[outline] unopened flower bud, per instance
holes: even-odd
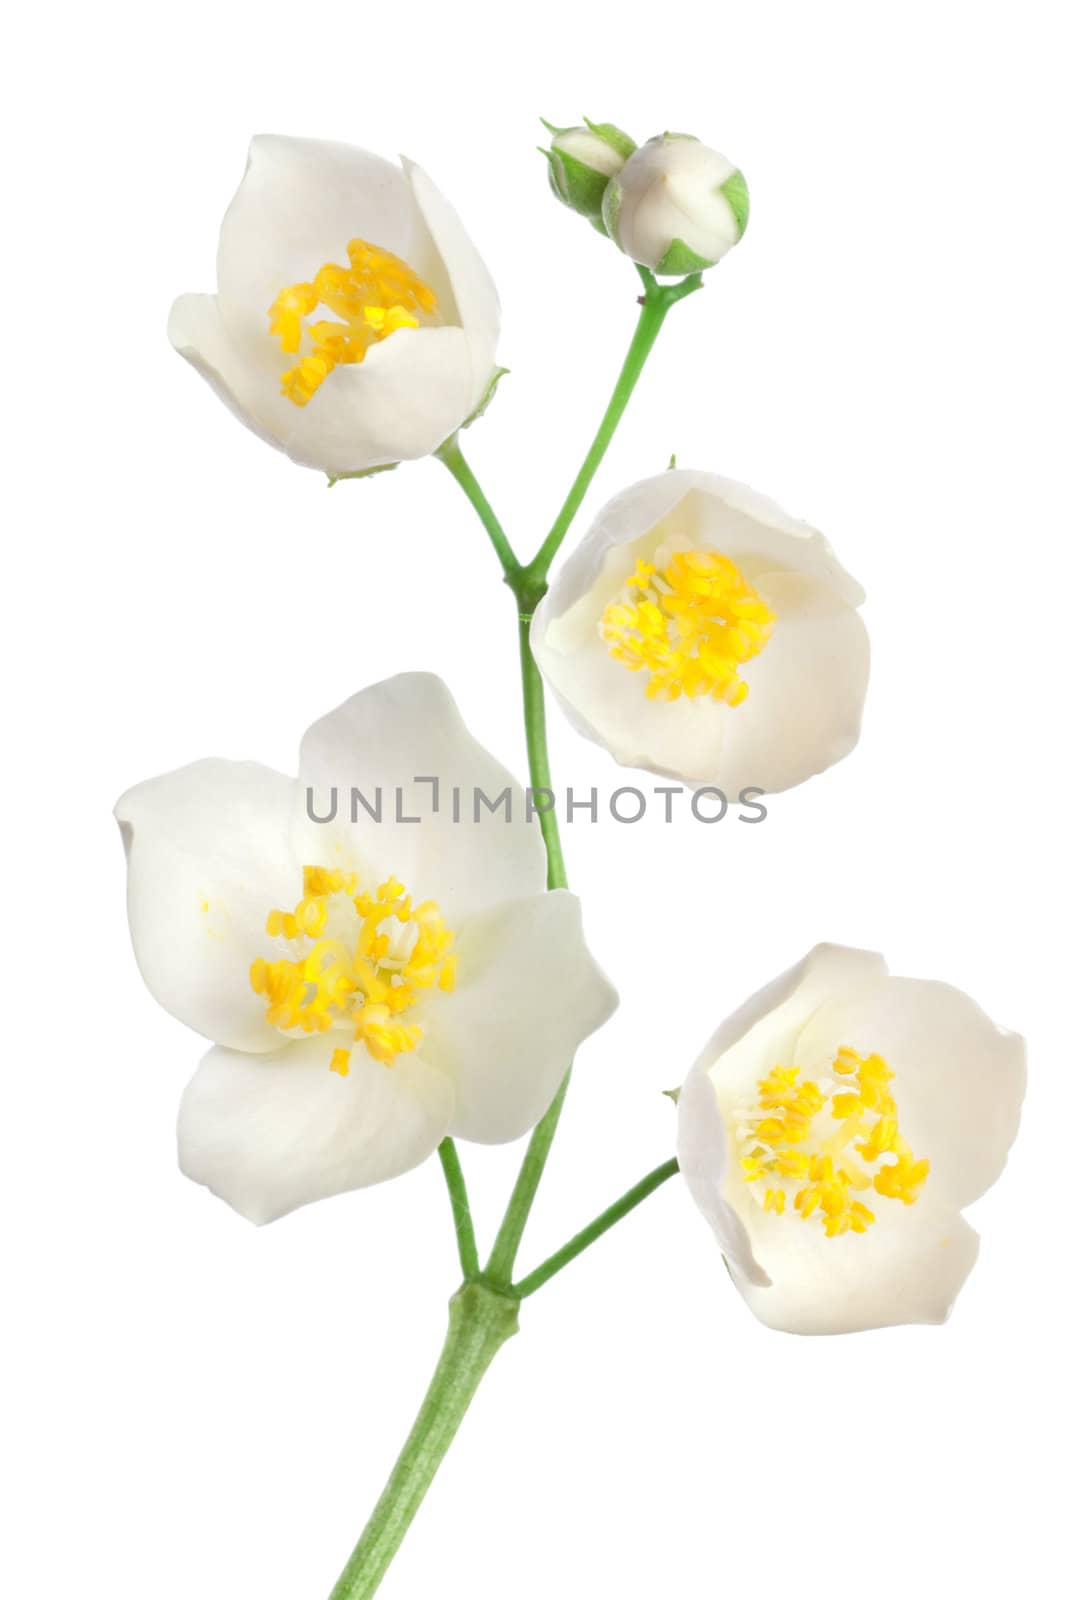
[[[742,174],[728,159],[691,136],[666,133],[647,142],[626,161],[622,169],[610,179],[603,200],[603,218],[607,233],[624,253],[655,272],[669,276],[688,275],[714,265],[741,239],[747,224],[749,206],[748,189]]]
[[[589,220],[600,232],[605,231],[602,219],[603,198],[608,183],[637,148],[634,140],[611,123],[593,123],[586,119],[583,126],[556,128],[545,122],[552,135],[550,148],[542,150],[549,162],[549,180],[554,194],[564,204]]]

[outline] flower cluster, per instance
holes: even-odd
[[[131,788],[116,807],[128,853],[130,930],[144,980],[163,1005],[211,1043],[180,1105],[181,1167],[254,1222],[407,1172],[453,1136],[486,1144],[540,1130],[579,1045],[611,1016],[617,997],[585,946],[578,899],[554,885],[563,882],[549,771],[536,768],[544,728],[529,726],[534,806],[512,816],[513,777],[472,738],[439,678],[408,673],[359,692],[308,730],[295,779],[249,763],[204,761]],[[704,470],[670,470],[627,487],[597,514],[550,586],[545,576],[587,481],[531,563],[519,563],[455,442],[494,392],[500,307],[490,273],[454,211],[421,168],[331,143],[273,137],[254,139],[244,178],[221,226],[216,294],[181,296],[170,314],[170,340],[245,424],[290,457],[337,479],[439,454],[480,512],[520,606],[527,715],[543,717],[542,674],[572,725],[619,761],[730,801],[786,790],[838,763],[857,743],[870,667],[861,589],[822,534],[755,490]],[[822,1333],[943,1318],[975,1259],[977,1240],[961,1211],[997,1178],[1016,1130],[1024,1085],[1024,1045],[949,986],[889,976],[880,956],[823,944],[716,1031],[678,1092],[678,1166],[752,1311],[773,1328]],[[691,137],[667,132],[639,146],[615,124],[550,127],[549,178],[554,194],[640,266],[641,326],[617,393],[626,397],[667,310],[744,236],[749,205],[746,181],[732,162]],[[447,815],[438,794],[503,795],[509,803]],[[381,792],[417,796],[416,815],[381,810]],[[335,796],[378,796],[360,824]],[[595,467],[625,399],[606,418],[588,461]],[[316,791],[333,795],[328,816],[301,802]]]

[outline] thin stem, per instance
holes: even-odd
[[[538,810],[538,819],[547,855],[547,889],[567,888],[567,879],[552,782],[547,740],[544,685],[530,646],[530,618],[524,607],[519,615],[519,643],[524,717],[531,795]]]
[[[638,1206],[679,1171],[678,1161],[674,1158],[655,1169],[603,1212],[537,1268],[514,1285],[513,1292],[519,1298],[523,1299],[534,1293],[573,1260]]]
[[[473,1279],[479,1274],[479,1262],[472,1214],[470,1208],[464,1175],[459,1156],[452,1139],[446,1136],[439,1147],[438,1152],[449,1192],[461,1267],[465,1282]]]
[[[559,1122],[570,1080],[568,1070],[549,1108],[532,1133],[491,1254],[485,1269],[485,1279],[497,1284],[510,1285],[517,1255],[534,1199],[538,1190]]]
[[[640,267],[639,272],[645,291],[640,300],[641,310],[635,331],[612,395],[599,428],[555,521],[536,555],[525,569],[528,578],[540,581],[544,579],[596,472],[611,442],[667,315],[672,306],[702,286],[700,274],[693,275],[672,286],[662,286],[646,268]]]
[[[463,1418],[480,1381],[501,1345],[517,1331],[520,1296],[533,1293],[677,1171],[675,1160],[658,1168],[516,1286],[512,1283],[516,1257],[558,1125],[569,1081],[567,1072],[552,1103],[531,1136],[503,1221],[484,1272],[479,1272],[475,1236],[461,1164],[450,1138],[438,1149],[449,1192],[464,1284],[450,1302],[448,1336],[421,1408],[372,1515],[329,1600],[368,1600],[375,1594]],[[532,562],[523,567],[454,435],[436,452],[479,516],[518,604],[522,691],[531,788],[540,791],[539,821],[547,853],[547,889],[563,889],[567,882],[548,759],[543,683],[529,644],[531,614],[546,591],[546,574],[606,451],[670,307],[702,285],[697,275],[667,289],[641,266],[644,291],[638,325],[602,423],[555,522]]]
[[[520,649],[527,750],[532,790],[542,790],[551,796],[551,806],[540,811],[539,820],[547,852],[549,889],[566,887],[567,881],[552,787],[547,745],[543,681],[530,648],[529,629],[532,612],[545,591],[547,570],[608,447],[670,307],[702,286],[697,275],[671,287],[663,287],[646,268],[638,268],[645,292],[637,328],[602,423],[558,517],[534,560],[514,579],[507,575],[519,604]],[[553,1142],[571,1077],[567,1072],[550,1107],[532,1134],[485,1271],[486,1280],[499,1285],[510,1285],[520,1245]]]
[[[549,890],[567,887],[567,878],[555,805],[547,743],[543,681],[531,650],[529,635],[530,618],[525,608],[531,597],[523,590],[519,591],[519,639],[525,724],[530,780],[534,801],[546,802],[538,816],[547,855],[547,885]],[[485,1271],[489,1281],[509,1285],[525,1227],[549,1155],[568,1088],[570,1073],[566,1073],[547,1112],[533,1131]]]
[[[376,1592],[419,1507],[483,1377],[499,1349],[518,1329],[518,1301],[498,1295],[480,1284],[468,1283],[450,1301],[448,1334],[427,1393],[391,1475],[355,1549],[331,1593],[330,1600],[369,1600]]]
[[[463,490],[486,530],[505,574],[508,580],[521,572],[521,565],[498,518],[463,453],[456,433],[437,450],[436,455]]]

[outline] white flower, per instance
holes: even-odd
[[[772,793],[793,786],[844,757],[857,741],[868,676],[868,638],[856,610],[865,594],[839,563],[823,536],[743,485],[699,472],[678,470],[638,483],[607,503],[533,616],[531,639],[538,664],[577,730],[607,748],[621,764],[720,788],[731,800],[746,786]]]
[[[824,944],[742,1006],[713,1036],[682,1086],[678,1108],[678,1159],[692,1196],[711,1225],[737,1285],[756,1316],[770,1327],[798,1333],[834,1333],[905,1323],[944,1321],[977,1256],[979,1238],[960,1213],[999,1177],[1017,1130],[1026,1081],[1023,1039],[996,1026],[965,994],[939,982],[889,976],[881,955]]]
[[[716,264],[744,235],[750,210],[746,180],[728,159],[691,136],[668,133],[650,140],[632,155],[610,182],[603,197],[603,219],[607,232],[624,253],[661,275],[687,275]]]
[[[174,303],[168,329],[172,345],[194,365],[243,422],[294,460],[334,475],[363,471],[430,454],[476,410],[492,382],[499,329],[498,297],[488,271],[454,211],[419,167],[404,161],[402,168],[366,151],[334,143],[261,135],[252,141],[245,176],[223,220],[219,244],[217,295],[184,295]]]
[[[487,1144],[515,1139],[531,1128],[547,1108],[579,1043],[612,1013],[617,997],[585,949],[578,900],[567,892],[542,892],[545,855],[514,778],[469,735],[444,684],[435,676],[407,673],[365,690],[312,726],[302,743],[298,781],[249,762],[202,761],[132,788],[116,806],[129,857],[128,919],[144,982],[166,1009],[214,1043],[185,1092],[178,1123],[181,1168],[256,1223],[270,1221],[307,1202],[391,1178],[425,1160],[447,1134]],[[511,788],[514,820],[482,803],[474,821],[475,789],[492,801]],[[357,822],[351,823],[351,788],[358,789]]]

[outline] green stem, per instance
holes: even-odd
[[[521,565],[500,522],[463,453],[457,433],[441,445],[436,454],[466,495],[486,530],[505,574],[508,580],[521,572]]]
[[[414,1517],[488,1367],[504,1343],[518,1331],[518,1303],[477,1283],[468,1283],[450,1300],[448,1333],[425,1398],[387,1484],[345,1568],[332,1591],[329,1600],[367,1600],[375,1594]]]
[[[675,1160],[655,1170],[514,1288],[513,1275],[517,1254],[557,1128],[569,1082],[567,1072],[550,1107],[533,1131],[486,1270],[481,1274],[462,1167],[451,1139],[444,1139],[439,1152],[449,1192],[464,1283],[450,1303],[448,1336],[421,1408],[383,1492],[329,1600],[368,1600],[375,1594],[463,1418],[482,1377],[502,1345],[517,1331],[520,1295],[533,1293],[676,1172]],[[670,307],[702,285],[697,275],[665,288],[645,268],[638,268],[645,289],[637,328],[603,420],[560,513],[532,562],[523,567],[454,435],[436,452],[470,502],[484,526],[518,606],[523,705],[531,787],[553,794],[547,745],[543,682],[532,653],[528,634],[532,613],[546,591],[546,574],[614,434]],[[564,889],[567,881],[554,799],[549,807],[536,808],[547,853],[547,889]]]
[[[523,587],[518,592],[519,614],[519,638],[526,736],[531,787],[536,799],[535,790],[550,791],[551,806],[540,811],[539,821],[547,855],[547,886],[550,891],[568,886],[553,791],[547,744],[543,680],[530,650],[529,631],[532,595]],[[554,1138],[571,1077],[568,1070],[551,1104],[533,1132],[484,1273],[495,1284],[509,1285],[520,1245]]]
[[[464,1175],[459,1156],[452,1139],[448,1137],[442,1141],[438,1151],[449,1193],[462,1272],[465,1281],[469,1281],[479,1274],[479,1262],[473,1220],[470,1208]]]
[[[509,1284],[530,1211],[540,1184],[557,1128],[570,1082],[570,1072],[568,1069],[547,1111],[532,1133],[499,1231],[485,1270],[485,1278],[497,1284]]]
[[[609,1207],[538,1267],[513,1286],[513,1293],[522,1300],[534,1293],[604,1234],[612,1228],[679,1171],[678,1161],[674,1158],[655,1169]]]
[[[696,274],[670,286],[661,285],[646,268],[640,267],[639,272],[645,293],[640,299],[641,309],[635,332],[602,421],[555,522],[536,555],[524,570],[532,581],[543,581],[614,435],[668,313],[672,306],[701,287],[701,276]]]
[[[568,887],[551,773],[547,740],[544,683],[532,653],[530,638],[531,605],[526,609],[528,595],[519,594],[519,645],[524,718],[530,785],[534,801],[538,806],[538,818],[547,856],[547,886],[549,890]]]

